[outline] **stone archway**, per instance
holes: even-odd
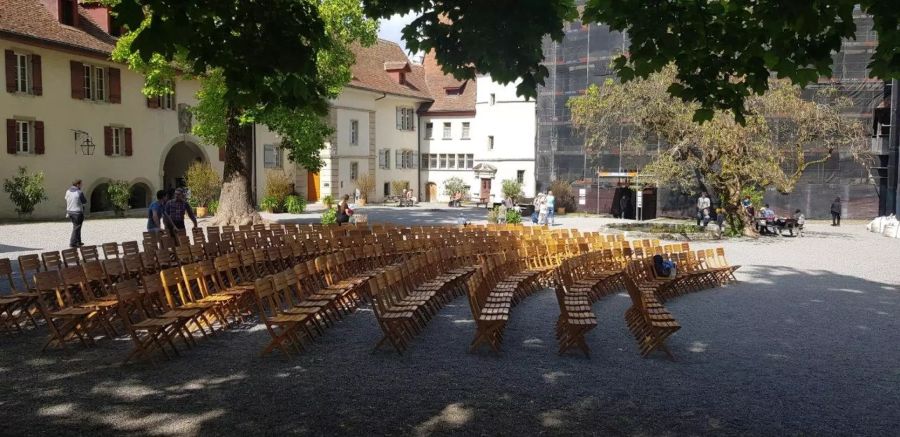
[[[90,193],[89,204],[91,212],[113,211],[113,207],[108,196],[108,183],[105,181],[94,186]]]
[[[152,200],[153,194],[149,185],[143,182],[134,182],[131,187],[131,196],[129,200],[129,207],[132,209],[136,209],[147,208]]]
[[[172,145],[164,156],[162,166],[162,186],[164,189],[177,188],[184,185],[184,176],[188,168],[195,162],[207,162],[207,158],[200,147],[193,143],[185,141],[181,141]]]

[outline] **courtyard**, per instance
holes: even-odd
[[[739,264],[737,283],[680,297],[665,304],[683,326],[667,343],[678,361],[669,361],[661,353],[642,359],[622,317],[631,302],[623,292],[604,298],[593,306],[599,326],[586,336],[593,356],[557,355],[553,328],[559,311],[552,291],[538,292],[513,309],[501,353],[467,352],[475,328],[466,298],[457,298],[437,314],[402,357],[388,349],[371,352],[381,334],[371,309],[364,306],[329,329],[306,351],[290,360],[278,355],[258,356],[269,337],[262,325],[251,323],[217,334],[170,362],[119,365],[132,343],[127,337],[99,340],[97,348],[41,351],[45,329],[0,336],[0,408],[4,412],[3,433],[56,435],[127,432],[143,435],[439,435],[446,434],[517,435],[549,434],[676,435],[715,434],[719,435],[842,434],[887,435],[896,433],[900,400],[900,274],[893,264],[898,241],[868,233],[860,221],[835,228],[823,222],[810,222],[805,237],[692,243],[692,248],[724,246],[730,264]],[[0,258],[63,248],[71,225],[58,222],[0,225]],[[421,224],[455,223],[460,215],[473,222],[484,221],[485,209],[366,207],[370,222]],[[107,219],[86,221],[83,240],[88,244],[140,239],[143,219]],[[613,220],[565,215],[557,219],[558,226],[593,231]],[[291,217],[292,221],[313,222],[317,214]]]

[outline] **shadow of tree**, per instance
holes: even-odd
[[[96,348],[38,353],[44,330],[0,337],[0,407],[4,412],[4,434],[46,433],[52,434],[133,432],[146,435],[245,434],[539,434],[810,434],[893,434],[900,397],[900,348],[896,348],[900,324],[900,292],[898,286],[820,270],[752,266],[741,270],[739,283],[678,298],[666,305],[684,327],[668,341],[679,361],[656,358],[642,359],[622,317],[631,300],[616,294],[594,305],[600,326],[587,336],[593,359],[557,355],[553,327],[558,311],[553,293],[542,291],[513,309],[501,354],[466,352],[475,330],[465,297],[453,301],[439,313],[403,356],[387,351],[370,352],[381,333],[369,308],[363,308],[336,324],[301,355],[290,360],[257,355],[269,337],[259,325],[248,325],[213,336],[174,360],[155,366],[147,362],[122,367],[118,364],[131,346],[128,339],[101,340]]]

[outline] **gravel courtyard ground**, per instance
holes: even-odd
[[[593,357],[557,356],[553,328],[558,311],[552,292],[535,294],[513,310],[501,354],[466,353],[474,328],[467,302],[462,297],[441,311],[403,357],[388,350],[370,352],[380,334],[372,313],[365,307],[340,322],[304,354],[289,361],[278,356],[258,357],[269,335],[259,326],[249,325],[214,336],[177,359],[155,367],[147,363],[119,366],[130,345],[129,339],[101,340],[97,348],[40,353],[45,330],[18,335],[0,335],[0,435],[67,435],[97,433],[132,432],[142,435],[435,435],[458,434],[499,435],[700,435],[896,435],[900,422],[900,241],[869,234],[859,222],[836,228],[814,222],[804,238],[766,238],[722,243],[732,264],[742,264],[736,284],[679,298],[666,304],[683,328],[667,342],[679,361],[672,362],[659,355],[642,360],[622,318],[630,300],[624,295],[612,295],[593,305],[600,325],[587,336]],[[70,229],[66,223],[0,225],[0,258],[59,247]],[[91,243],[139,239],[142,219],[86,221],[84,241]],[[389,219],[414,223],[453,222],[460,212],[368,208],[371,222]],[[592,231],[609,220],[565,216],[559,223]],[[484,216],[484,211],[464,210],[470,221]]]

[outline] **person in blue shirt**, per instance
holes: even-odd
[[[168,228],[169,224],[166,219],[166,215],[164,211],[164,206],[168,198],[167,190],[159,190],[156,194],[157,200],[151,203],[148,209],[148,217],[147,228],[148,232],[158,233],[162,228],[164,222]]]

